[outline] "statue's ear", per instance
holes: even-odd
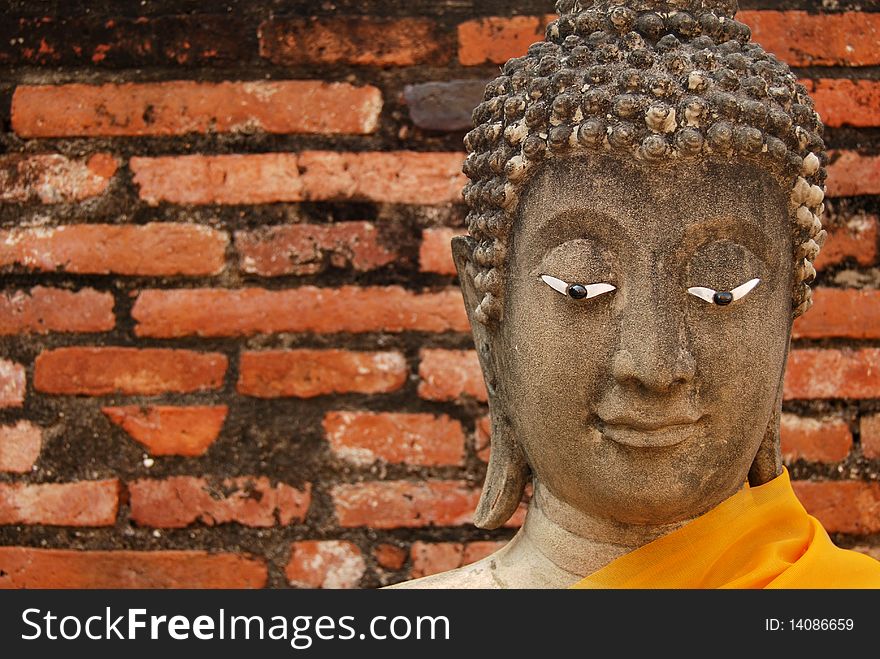
[[[782,473],[782,460],[780,434],[781,413],[784,385],[784,378],[781,377],[777,392],[772,415],[764,436],[749,471],[748,478],[750,486],[754,487],[762,485],[774,479]],[[789,332],[788,350],[787,356],[790,352],[791,342],[791,336]],[[788,360],[786,355],[786,366]]]
[[[487,529],[494,529],[504,524],[513,514],[521,501],[529,472],[529,468],[520,446],[512,431],[508,414],[505,408],[506,399],[499,388],[496,342],[498,338],[495,329],[475,319],[474,313],[482,298],[476,287],[474,278],[477,272],[472,262],[476,242],[471,236],[458,236],[452,239],[452,252],[459,278],[465,306],[472,330],[482,372],[488,389],[492,426],[490,458],[481,497],[474,516],[474,525]]]

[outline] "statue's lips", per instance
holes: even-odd
[[[661,448],[675,446],[693,437],[700,429],[700,418],[678,418],[648,423],[642,421],[630,420],[620,420],[606,421],[601,424],[601,431],[604,436],[622,445],[639,448]]]

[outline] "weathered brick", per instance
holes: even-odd
[[[90,288],[74,291],[37,286],[27,291],[8,292],[0,295],[0,335],[7,335],[33,333],[45,334],[51,332],[78,332],[82,333],[110,331],[115,327],[115,317],[113,312],[114,298],[111,293],[100,292]]]
[[[792,485],[797,496],[809,513],[817,517],[827,531],[857,534],[863,535],[880,531],[880,483],[855,481],[794,481]]]
[[[346,65],[391,67],[424,64],[441,65],[449,60],[448,50],[439,27],[430,19],[414,18],[391,19],[356,17],[307,18],[291,17],[275,17],[262,23],[259,30],[261,56],[276,64],[287,66]]]
[[[869,80],[854,80],[843,78],[835,79],[803,80],[813,99],[824,124],[830,127],[850,126],[857,127],[871,127],[880,125],[880,82]]]
[[[0,358],[0,408],[17,407],[23,407],[26,390],[26,374],[24,366],[11,361]]]
[[[867,266],[873,264],[877,257],[878,229],[878,218],[873,215],[860,214],[849,219],[839,226],[833,227],[828,230],[828,237],[814,265],[818,271],[840,263],[850,258],[860,265]]]
[[[39,427],[26,420],[20,420],[14,425],[6,425],[0,426],[0,472],[29,473],[40,454],[42,443],[42,432]]]
[[[164,528],[182,528],[197,523],[213,526],[228,523],[236,523],[253,527],[269,527],[303,521],[311,501],[311,487],[308,483],[303,491],[282,483],[273,486],[266,477],[242,477],[214,482],[199,477],[176,476],[161,480],[142,479],[128,484],[132,519],[137,525]]]
[[[0,484],[0,525],[19,524],[86,527],[111,526],[115,524],[119,501],[119,481],[111,480],[43,484],[5,483]]]
[[[475,80],[455,80],[407,85],[404,90],[404,98],[408,107],[410,117],[414,125],[425,130],[442,131],[459,131],[469,129],[473,126],[472,115],[474,108],[481,102],[488,80],[477,79]]]
[[[218,353],[203,353],[185,350],[124,348],[120,347],[71,347],[45,351],[36,357],[34,371],[34,386],[39,391],[55,394],[109,395],[115,393],[153,395],[168,392],[186,393],[218,388],[222,386],[228,362],[226,356]]]
[[[324,416],[323,426],[332,450],[339,457],[359,465],[366,466],[378,461],[425,466],[464,465],[464,434],[460,423],[446,415],[386,413],[334,411]]]
[[[830,150],[829,154],[828,179],[826,184],[828,197],[837,197],[880,194],[880,156],[874,156],[862,155],[854,151]]]
[[[187,14],[152,16],[123,17],[118,14],[109,20],[92,12],[76,16],[58,17],[47,16],[14,18],[5,16],[0,25],[0,63],[10,65],[57,65],[135,68],[153,66],[203,65],[237,65],[257,51],[256,36],[243,29],[240,11],[228,14]]]
[[[510,58],[523,56],[531,44],[544,40],[546,25],[554,19],[554,15],[538,16],[488,17],[471,20],[458,25],[459,62],[466,66],[490,63],[503,64]]]
[[[466,179],[461,172],[463,155],[458,153],[373,152],[353,153],[317,151],[298,153],[166,156],[153,158],[135,157],[129,161],[141,198],[149,204],[164,202],[195,205],[214,204],[255,204],[309,201],[354,200],[407,204],[445,204],[459,202]]]
[[[245,289],[202,289],[148,290],[141,293],[131,312],[137,322],[135,333],[139,336],[165,337],[200,336],[234,336],[288,332],[351,333],[419,331],[432,332],[465,331],[469,328],[459,289],[452,288],[436,293],[414,293],[397,286],[366,288],[347,286],[336,288],[320,288],[309,286],[292,289],[270,290],[253,288]]]
[[[192,275],[196,276],[220,274],[225,264],[225,253],[229,240],[228,233],[197,224],[168,222],[138,225],[83,224],[52,227],[23,227],[0,231],[0,266],[18,265],[29,269],[53,272],[60,270],[77,274],[110,274],[152,276]]]
[[[302,541],[293,543],[291,547],[291,557],[284,571],[289,584],[302,588],[349,589],[357,587],[366,569],[365,561],[359,548],[351,542],[335,540],[327,541]]]
[[[165,136],[192,133],[225,133],[261,131],[271,133],[369,134],[376,130],[382,106],[381,92],[373,86],[356,87],[347,83],[289,80],[285,81],[226,82],[216,83],[185,81],[91,85],[82,84],[23,86],[16,87],[12,102],[12,125],[14,132],[24,137],[123,136]]]
[[[100,408],[110,421],[121,427],[136,441],[146,447],[150,454],[157,456],[179,455],[184,456],[199,456],[204,455],[217,438],[228,413],[228,407],[224,405],[183,407],[167,406],[140,406],[106,407]]]
[[[880,414],[869,415],[861,416],[860,423],[860,441],[863,454],[870,459],[880,458]]]
[[[468,232],[462,228],[439,227],[424,229],[420,249],[420,271],[448,275],[456,275],[457,273],[454,262],[452,258],[451,245],[452,238],[459,235],[464,235]]]
[[[790,463],[800,459],[819,462],[839,462],[848,456],[853,444],[853,438],[848,424],[842,419],[833,417],[818,419],[798,416],[786,413],[782,415],[780,428],[782,453],[786,462]]]
[[[468,396],[482,402],[487,402],[488,396],[476,352],[471,350],[457,350],[425,349],[421,352],[419,370],[420,383],[418,393],[421,398],[437,401],[452,401]]]
[[[397,352],[354,352],[343,350],[301,350],[245,352],[241,355],[239,379],[237,389],[240,394],[262,398],[296,397],[307,398],[336,393],[387,393],[400,389],[407,380],[408,370],[404,356]]]
[[[499,550],[507,543],[503,541],[479,541],[464,543],[445,542],[433,543],[417,541],[412,544],[411,551],[412,566],[409,578],[419,578],[458,568],[475,562]]]
[[[262,560],[227,553],[213,554],[203,551],[84,551],[57,549],[38,549],[27,547],[0,547],[0,588],[77,589],[161,589],[175,588],[196,589],[221,588],[236,589],[265,587],[267,580],[267,567]]]
[[[101,195],[106,191],[117,168],[117,163],[111,154],[99,153],[85,159],[72,159],[60,154],[30,155],[13,154],[0,156],[0,202],[20,203],[34,201],[49,204],[80,201]]]
[[[399,255],[396,247],[385,243],[375,225],[369,222],[344,222],[330,225],[300,224],[265,227],[254,230],[235,232],[235,246],[241,260],[241,271],[266,277],[286,275],[313,275],[323,272],[330,266],[338,268],[350,267],[361,272],[377,269],[396,261]]]
[[[880,14],[853,11],[833,14],[820,14],[788,10],[784,11],[742,11],[737,14],[737,19],[751,26],[753,39],[767,50],[792,66],[868,66],[880,64]]]
[[[860,399],[880,397],[880,379],[876,376],[880,368],[880,349],[867,348],[858,350],[816,349],[801,349],[792,351],[789,360],[785,383],[784,399],[842,399],[849,398]]]
[[[378,565],[383,568],[395,571],[400,569],[404,566],[408,555],[405,549],[396,545],[387,543],[383,543],[376,546],[373,551],[373,555]]]
[[[865,289],[840,289],[820,287],[814,291],[814,306],[809,312],[796,320],[793,329],[793,338],[822,338],[837,337],[857,339],[865,339],[880,338],[880,291]]]
[[[462,481],[446,481],[431,480],[418,482],[406,481],[367,482],[335,485],[331,491],[339,524],[343,527],[370,527],[376,529],[388,529],[404,527],[458,526],[472,523],[472,515],[479,498],[479,492]]]

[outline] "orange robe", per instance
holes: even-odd
[[[779,477],[759,487],[746,487],[714,509],[683,527],[618,559],[572,586],[579,589],[623,588],[647,589],[750,588],[880,588],[880,562],[862,554],[836,547],[818,520],[807,513],[792,490],[787,469]]]

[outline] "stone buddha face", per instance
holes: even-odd
[[[496,401],[537,480],[557,498],[592,516],[634,524],[661,524],[691,518],[717,505],[743,485],[778,405],[790,336],[793,268],[788,192],[769,174],[750,164],[706,161],[661,167],[596,154],[554,161],[533,178],[523,192],[509,245],[503,319],[490,339],[489,349],[496,353]],[[757,279],[761,281],[740,298],[726,305],[688,291],[696,287],[727,293]],[[556,280],[597,293],[581,299],[577,287],[569,294]]]

